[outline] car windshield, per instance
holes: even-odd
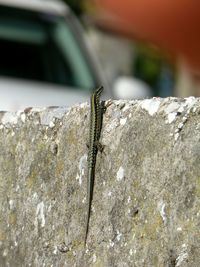
[[[5,76],[58,84],[81,88],[90,89],[96,85],[89,65],[79,43],[71,29],[70,23],[67,23],[66,18],[57,15],[42,13],[37,13],[15,9],[0,7],[0,52],[1,56],[0,65],[0,75]]]

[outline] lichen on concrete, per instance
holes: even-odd
[[[0,112],[0,266],[67,266],[122,267],[127,266],[200,267],[200,234],[199,230],[200,214],[200,102],[198,98],[191,97],[185,99],[169,98],[163,99],[157,98],[129,101],[111,101],[104,115],[101,142],[105,147],[103,153],[98,153],[92,210],[87,245],[84,249],[87,179],[87,147],[89,131],[89,105],[85,103],[70,108],[58,107],[39,109],[28,109],[14,113],[10,112]]]

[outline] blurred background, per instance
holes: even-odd
[[[191,95],[200,96],[200,54],[199,49],[200,37],[199,33],[200,17],[200,3],[193,0],[172,1],[168,0],[67,0],[0,0],[0,110],[16,110],[31,106],[35,107],[64,105],[69,106],[75,103],[86,101],[94,88],[101,85],[105,86],[105,93],[104,98],[125,99],[138,99],[150,97],[162,97],[171,96],[186,97]]]

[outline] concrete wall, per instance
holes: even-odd
[[[177,99],[173,98],[163,99],[158,98],[140,101],[113,101],[104,115],[101,143],[105,146],[104,152],[97,157],[96,174],[93,203],[87,246],[84,250],[87,176],[87,149],[89,118],[89,106],[84,104],[70,108],[29,109],[15,113],[0,113],[0,267],[40,266],[54,267],[67,266],[124,267],[128,266],[189,267],[200,266],[200,106],[200,100],[191,97],[186,99]]]

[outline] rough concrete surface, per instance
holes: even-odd
[[[14,113],[8,112],[0,112],[0,267],[19,267],[23,266],[46,267],[78,266],[111,267],[142,266],[153,267],[200,267],[200,99],[191,97],[184,99],[168,98],[164,99],[156,98],[139,101],[112,101],[104,116],[101,142],[105,147],[103,153],[98,153],[97,160],[95,186],[87,247],[84,248],[87,176],[87,143],[89,131],[89,107],[87,103],[69,108],[28,109]]]

